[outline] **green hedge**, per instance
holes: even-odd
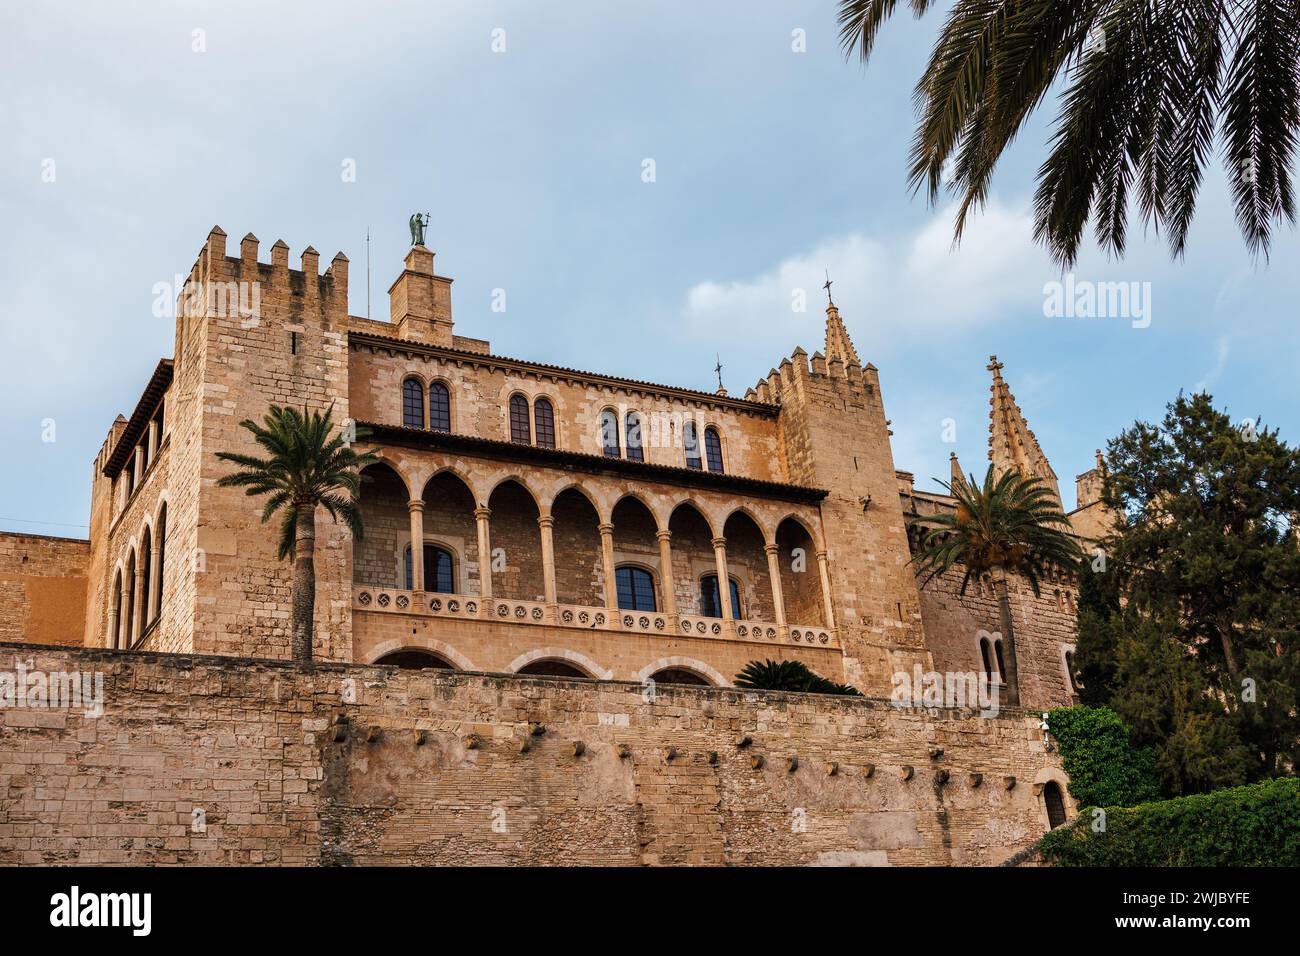
[[[1282,778],[1257,784],[1140,805],[1132,808],[1112,807],[1105,811],[1105,829],[1097,832],[1093,810],[1082,809],[1080,825],[1051,831],[1039,844],[1043,860],[1058,866],[1300,866],[1300,779]]]
[[[1150,748],[1136,749],[1131,745],[1129,729],[1114,711],[1107,708],[1077,706],[1052,710],[1048,714],[1049,732],[1057,743],[1064,770],[1070,779],[1069,788],[1071,794],[1082,806],[1125,807],[1160,799],[1162,795],[1155,767],[1155,753]]]

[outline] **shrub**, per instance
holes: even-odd
[[[1161,794],[1154,753],[1150,748],[1136,749],[1131,745],[1129,729],[1113,711],[1107,708],[1077,706],[1052,710],[1048,715],[1049,732],[1057,742],[1064,769],[1070,779],[1069,788],[1071,794],[1082,806],[1125,807],[1160,799]]]
[[[1124,808],[1117,807],[1106,810],[1105,828],[1098,833],[1090,823],[1052,831],[1039,843],[1043,859],[1055,866],[1300,866],[1300,779],[1281,778],[1256,784]]]

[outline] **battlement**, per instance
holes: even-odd
[[[281,238],[272,244],[270,262],[259,261],[259,240],[252,232],[246,234],[240,242],[237,256],[227,255],[227,234],[218,226],[213,226],[178,297],[178,314],[222,315],[233,303],[243,312],[261,299],[261,286],[265,284],[301,297],[304,303],[318,303],[327,311],[347,314],[349,259],[343,252],[337,252],[324,272],[320,272],[320,255],[310,244],[300,253],[300,268],[289,268],[289,246]],[[237,283],[234,289],[228,283]]]

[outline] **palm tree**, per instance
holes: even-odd
[[[836,683],[815,673],[802,662],[795,660],[776,662],[767,660],[761,663],[757,661],[748,662],[735,679],[735,686],[743,688],[795,692],[817,693],[850,696],[862,696],[859,690],[849,685]]]
[[[361,480],[360,470],[378,460],[372,452],[360,453],[353,450],[344,431],[333,435],[332,406],[325,413],[272,406],[261,425],[247,419],[240,423],[269,454],[264,458],[229,452],[217,452],[217,457],[242,469],[218,479],[219,487],[243,487],[247,496],[269,495],[261,517],[263,523],[280,513],[279,558],[293,560],[292,597],[292,656],[295,661],[311,660],[315,593],[314,551],[315,541],[315,512],[320,505],[336,520],[342,519],[356,540],[364,535],[357,499]],[[351,438],[366,437],[360,429]]]
[[[1222,154],[1241,232],[1252,255],[1267,254],[1273,225],[1296,220],[1290,172],[1300,118],[1300,0],[953,0],[927,67],[914,92],[919,114],[910,159],[910,184],[936,202],[951,160],[949,191],[961,195],[954,231],[959,239],[969,214],[985,201],[996,161],[1058,80],[1065,84],[1048,158],[1039,169],[1036,199],[1036,237],[1064,267],[1073,264],[1090,219],[1104,248],[1123,256],[1130,191],[1146,224],[1166,230],[1172,256],[1182,256],[1206,161],[1221,127]],[[893,13],[897,0],[839,0],[841,40],[848,56],[856,48],[866,62],[883,21]],[[910,0],[918,18],[935,5],[935,0]]]
[[[1009,706],[1019,706],[1018,675],[1013,623],[1009,602],[1007,580],[1009,573],[1026,578],[1036,597],[1040,594],[1039,579],[1049,563],[1072,568],[1082,555],[1077,543],[1059,527],[1070,525],[1051,491],[1040,479],[1009,470],[996,476],[991,464],[981,486],[973,473],[967,481],[939,482],[955,500],[955,510],[928,519],[932,525],[913,560],[926,575],[921,587],[959,563],[965,568],[960,590],[963,595],[971,579],[990,575],[998,596]]]

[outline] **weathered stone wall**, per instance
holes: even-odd
[[[1009,589],[1022,707],[1045,708],[1069,706],[1077,701],[1065,667],[1064,650],[1074,648],[1076,636],[1076,589],[1071,581],[1047,580],[1040,582],[1040,596],[1036,597],[1026,581],[1013,577]],[[959,593],[963,571],[957,568],[931,581],[921,592],[921,609],[927,638],[937,672],[983,672],[978,632],[1001,633],[999,605],[994,588],[987,582],[971,581],[964,596]]]
[[[0,864],[554,864],[997,864],[1042,835],[1048,823],[1035,783],[1063,779],[1055,754],[1046,753],[1036,719],[1017,713],[987,719],[956,712],[902,712],[880,701],[661,686],[651,702],[638,685],[320,664],[308,669],[282,662],[0,644],[0,671],[19,654],[43,671],[104,673],[104,714],[29,708],[0,708]],[[193,830],[195,808],[205,814],[205,831]]]
[[[90,543],[86,540],[13,533],[0,533],[0,640],[41,644],[80,644],[86,613],[87,589],[87,570],[90,559]]]

